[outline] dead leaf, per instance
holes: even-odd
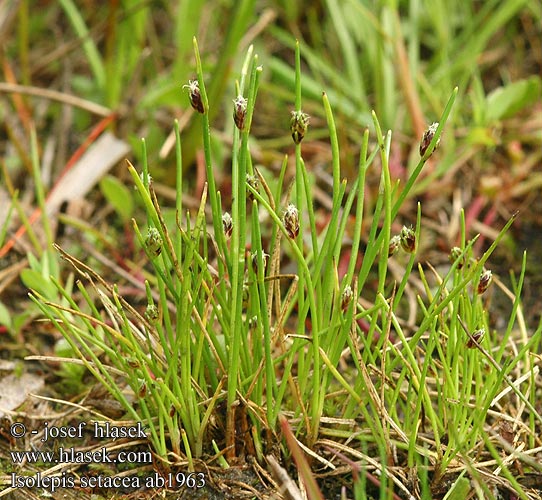
[[[42,377],[31,373],[25,373],[19,376],[12,373],[0,379],[0,418],[9,413],[14,411],[25,402],[29,394],[38,392],[42,389],[44,382]]]

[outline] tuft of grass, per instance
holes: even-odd
[[[185,189],[183,148],[178,124],[173,128],[176,140],[176,217],[174,227],[168,226],[155,192],[143,145],[141,173],[128,161],[128,171],[146,213],[145,227],[133,218],[133,230],[146,259],[146,308],[138,310],[90,266],[57,247],[81,278],[75,283],[81,301],[58,278],[50,278],[63,302],[56,302],[37,289],[29,295],[92,374],[119,401],[130,418],[145,423],[155,453],[169,468],[186,461],[193,471],[199,458],[216,456],[225,468],[248,454],[260,458],[280,442],[285,460],[292,454],[315,499],[320,496],[289,430],[284,444],[279,423],[287,421],[313,461],[334,469],[338,452],[357,462],[360,484],[378,482],[381,499],[420,490],[438,495],[450,474],[455,474],[450,496],[464,490],[467,473],[479,494],[497,498],[482,459],[490,458],[501,480],[527,499],[509,461],[498,452],[504,445],[493,436],[499,421],[514,422],[511,410],[516,401],[529,411],[528,425],[522,431],[530,451],[536,449],[542,418],[534,404],[541,391],[535,382],[539,369],[532,355],[541,343],[541,328],[530,339],[524,335],[512,360],[506,347],[520,316],[525,260],[513,294],[513,311],[504,335],[490,327],[481,281],[493,253],[516,217],[510,218],[486,251],[478,258],[461,214],[461,245],[451,250],[451,263],[444,270],[419,262],[418,253],[423,235],[421,202],[416,205],[415,226],[396,232],[400,211],[414,190],[425,164],[450,134],[444,134],[458,91],[455,87],[404,186],[393,178],[390,169],[391,131],[384,132],[376,113],[371,113],[374,140],[367,129],[362,135],[359,169],[349,184],[342,177],[339,143],[331,100],[324,92],[320,111],[325,115],[331,146],[332,203],[328,221],[322,228],[315,209],[312,178],[303,156],[304,136],[311,131],[303,108],[300,44],[295,44],[295,100],[290,131],[295,145],[295,180],[284,187],[285,159],[274,192],[251,157],[250,136],[261,72],[258,56],[249,48],[233,98],[246,97],[246,116],[232,130],[232,203],[225,207],[215,182],[209,117],[215,103],[208,94],[198,47],[194,39],[198,83],[190,83],[190,96],[197,99],[207,179],[196,213],[185,211],[182,194]],[[371,203],[365,198],[367,171],[379,169],[380,181],[377,197]],[[532,469],[526,449],[513,457]],[[224,212],[230,213],[232,227],[224,227]],[[360,265],[360,240],[367,240]],[[212,226],[206,225],[209,205]],[[357,485],[356,497],[365,498]],[[391,274],[399,266],[403,275]],[[213,430],[224,430],[219,438]]]

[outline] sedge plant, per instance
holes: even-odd
[[[251,454],[262,460],[280,434],[280,424],[286,416],[292,428],[282,452],[288,458],[295,438],[313,459],[333,469],[340,453],[357,464],[356,498],[364,498],[358,485],[377,481],[381,498],[392,498],[397,491],[410,497],[412,487],[428,493],[430,480],[437,485],[451,467],[461,465],[491,499],[492,492],[484,484],[475,460],[481,447],[488,450],[510,483],[515,482],[496,450],[486,427],[506,399],[517,397],[530,412],[529,443],[532,448],[542,420],[534,405],[536,367],[529,353],[540,345],[540,331],[524,342],[515,360],[507,360],[505,350],[489,324],[484,294],[492,279],[487,267],[492,253],[515,218],[509,219],[487,251],[477,258],[462,218],[461,246],[450,248],[451,262],[445,274],[418,262],[424,208],[418,202],[413,224],[395,232],[404,204],[440,140],[458,90],[454,88],[438,122],[422,138],[419,161],[404,185],[393,179],[389,167],[392,133],[383,131],[376,114],[372,113],[374,146],[369,129],[363,133],[357,175],[348,184],[342,177],[337,132],[328,95],[321,96],[331,144],[332,205],[328,224],[321,230],[314,204],[312,178],[303,157],[303,143],[309,131],[309,118],[302,108],[300,49],[295,50],[295,100],[290,132],[295,145],[295,179],[285,187],[286,158],[274,187],[256,166],[250,152],[250,132],[262,67],[250,48],[233,95],[232,204],[226,207],[215,181],[208,113],[214,103],[208,100],[197,43],[194,39],[197,77],[185,87],[193,108],[200,114],[207,181],[196,214],[185,210],[182,144],[179,128],[175,126],[177,165],[176,223],[171,228],[165,221],[153,187],[152,169],[144,160],[140,171],[128,161],[128,169],[147,216],[144,225],[133,219],[134,232],[146,256],[146,309],[137,310],[105,279],[87,265],[60,250],[79,273],[78,300],[54,279],[64,303],[55,303],[36,291],[30,295],[46,316],[65,337],[90,372],[120,401],[129,417],[145,423],[155,453],[170,465],[186,460],[193,469],[194,459],[217,454],[225,467],[242,455]],[[525,267],[514,291],[513,311],[504,336],[508,340],[521,312],[520,295]],[[379,192],[371,204],[366,198],[368,170],[380,168]],[[399,281],[390,274],[390,259],[401,261],[405,273]],[[413,276],[422,284],[413,304],[406,299]],[[401,317],[409,307],[417,307],[414,324],[406,324]],[[328,459],[313,451],[323,441],[330,452]],[[357,264],[362,238],[367,242],[361,265]],[[410,483],[393,466],[406,467]],[[347,256],[346,270],[339,275],[338,265]],[[519,369],[524,376],[516,383],[511,378]],[[289,273],[281,271],[284,261],[291,263]],[[347,253],[343,242],[352,241]]]

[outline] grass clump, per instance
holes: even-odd
[[[376,114],[372,113],[375,144],[371,146],[369,129],[363,134],[357,175],[348,182],[342,178],[339,146],[332,108],[326,94],[321,97],[331,145],[332,204],[325,227],[318,219],[313,198],[313,180],[301,153],[310,122],[302,107],[300,51],[296,44],[295,101],[290,128],[294,143],[295,180],[285,187],[286,157],[277,180],[271,183],[255,165],[248,145],[262,67],[249,49],[233,99],[232,204],[227,207],[215,185],[209,116],[213,103],[208,100],[198,49],[194,41],[198,77],[187,86],[193,108],[202,115],[202,132],[207,181],[196,213],[185,212],[183,158],[179,129],[176,125],[176,223],[168,226],[153,188],[152,171],[144,160],[141,173],[128,161],[128,169],[146,213],[145,227],[133,219],[133,229],[149,265],[145,266],[146,307],[137,309],[88,265],[59,249],[82,278],[75,283],[79,299],[57,279],[52,279],[63,300],[55,303],[36,290],[30,296],[70,344],[74,354],[122,405],[129,418],[145,423],[161,469],[187,465],[191,471],[201,468],[201,460],[217,460],[224,468],[246,463],[251,455],[260,463],[294,459],[314,498],[319,494],[311,474],[331,474],[345,464],[356,479],[344,492],[361,499],[377,490],[382,498],[435,498],[463,491],[468,476],[478,497],[495,498],[507,488],[528,499],[527,487],[521,486],[517,466],[540,472],[529,455],[537,449],[542,419],[536,406],[538,366],[532,353],[540,347],[540,330],[520,344],[513,359],[507,347],[521,310],[520,296],[525,265],[514,290],[512,314],[503,335],[490,327],[484,295],[491,278],[487,268],[493,252],[515,218],[509,220],[486,251],[478,258],[462,217],[461,245],[451,249],[451,264],[444,270],[417,261],[423,231],[421,203],[411,215],[413,225],[403,224],[401,210],[438,145],[458,91],[454,89],[439,120],[422,138],[420,159],[403,186],[390,173],[391,132],[383,132]],[[379,169],[380,181],[377,197],[367,200],[366,172]],[[521,430],[513,426],[522,411],[530,414]],[[511,444],[501,430],[511,425],[515,434]],[[310,468],[299,457],[299,442],[309,457]],[[521,452],[508,449],[520,439],[524,444]]]

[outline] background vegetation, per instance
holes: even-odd
[[[540,2],[513,1],[307,2],[141,2],[29,2],[6,2],[0,13],[3,76],[0,91],[2,189],[0,193],[0,336],[6,376],[32,373],[45,383],[45,395],[68,401],[112,419],[130,418],[154,423],[150,439],[160,471],[173,467],[212,471],[213,490],[235,498],[275,494],[285,481],[264,471],[271,455],[297,483],[299,470],[311,499],[320,495],[310,481],[315,475],[325,498],[456,498],[536,498],[542,488],[540,460],[540,247],[542,11]],[[441,121],[439,149],[420,158],[419,143],[429,124]],[[310,114],[310,124],[300,145],[292,142],[291,111]],[[404,227],[415,233],[415,253],[403,239],[402,251],[390,258],[384,250]],[[232,118],[233,101],[240,93],[248,98],[247,126],[239,132]],[[185,84],[199,79],[205,114],[193,110]],[[284,216],[290,201],[299,209],[300,231],[292,236]],[[289,425],[308,455],[312,473],[298,461]],[[222,214],[228,209],[235,222],[231,241],[222,236]],[[87,170],[75,166],[92,143],[98,156]],[[480,278],[487,269],[493,273],[491,288],[478,295]],[[51,242],[56,241],[83,275],[61,260]],[[88,365],[60,362],[55,356],[77,358],[78,348]],[[245,171],[259,180],[260,190],[245,187]],[[158,229],[159,250],[148,240],[150,226]],[[27,234],[11,249],[11,237],[21,226]],[[105,129],[122,142],[99,143]],[[48,406],[28,415],[43,415],[64,406]],[[69,184],[59,184],[71,169],[78,173]],[[9,470],[7,438],[0,451]],[[484,328],[479,347],[470,336]],[[104,166],[99,178],[86,177]],[[286,498],[304,494],[287,489]],[[59,192],[71,203],[60,204]]]

